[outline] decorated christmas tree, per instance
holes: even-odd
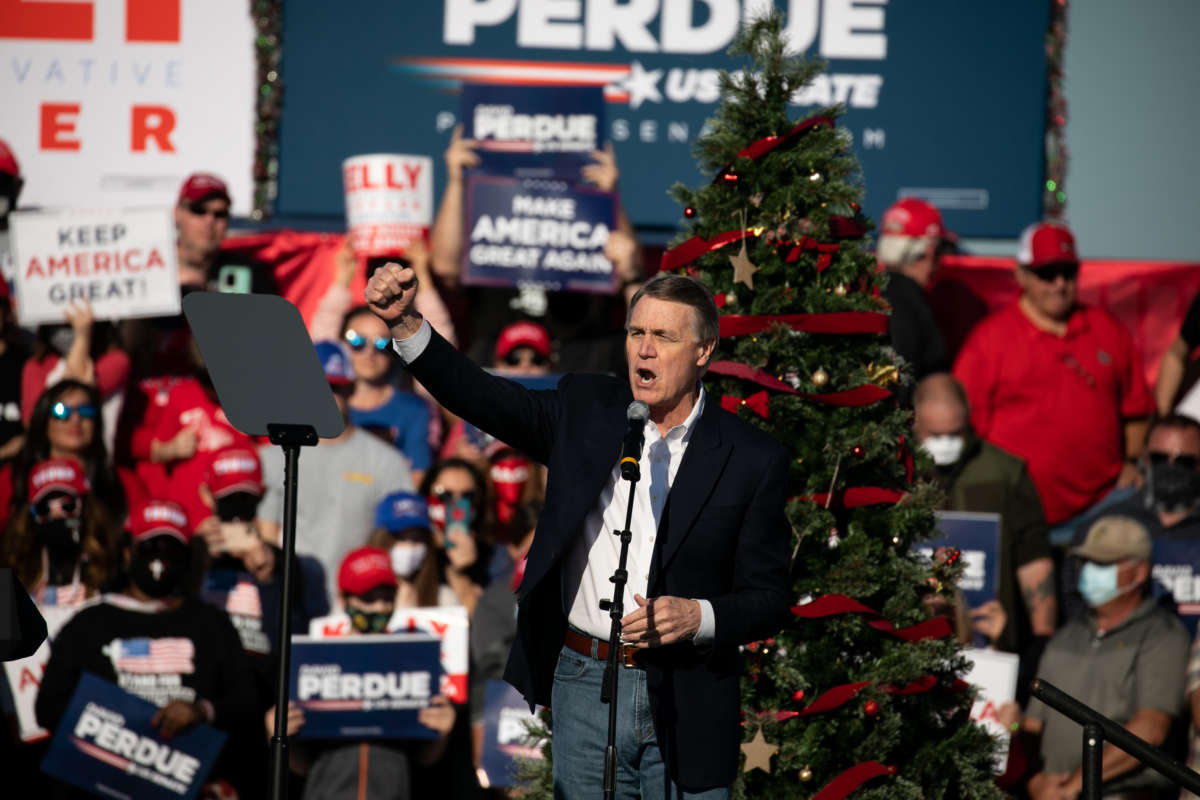
[[[786,444],[792,456],[787,514],[792,526],[794,598],[792,621],[775,638],[745,648],[743,767],[734,797],[757,798],[987,798],[1001,796],[993,781],[995,742],[968,717],[975,695],[961,679],[967,665],[946,617],[930,616],[930,598],[950,599],[962,566],[957,553],[943,554],[933,566],[911,548],[932,533],[937,489],[915,479],[910,413],[898,407],[890,391],[911,377],[889,344],[887,306],[879,292],[884,277],[867,247],[871,223],[860,214],[861,178],[847,130],[836,127],[841,107],[824,108],[797,119],[789,100],[821,71],[824,65],[788,55],[778,14],[747,23],[730,52],[749,59],[743,71],[721,77],[722,102],[695,148],[700,165],[713,179],[697,189],[676,185],[670,192],[682,207],[688,234],[663,256],[662,269],[691,274],[711,287],[721,311],[721,344],[705,379],[709,397]],[[525,771],[527,796],[549,796],[548,763]]]

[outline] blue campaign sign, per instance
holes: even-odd
[[[292,636],[291,699],[304,710],[305,723],[296,737],[307,739],[375,739],[434,738],[437,734],[417,721],[418,710],[426,707],[437,692],[441,673],[439,640],[426,634],[381,634],[327,638]]]
[[[996,514],[940,511],[936,513],[936,528],[932,538],[921,542],[917,551],[929,559],[939,547],[954,548],[960,550],[964,569],[959,585],[969,608],[976,608],[997,597],[998,578],[1000,567],[1000,516]]]
[[[1200,541],[1159,539],[1154,542],[1152,553],[1152,576],[1173,599],[1179,616],[1191,635],[1195,637],[1200,619]]]
[[[599,146],[604,117],[604,97],[601,87],[582,88],[559,86],[520,87],[483,84],[463,84],[461,96],[465,135],[478,141],[482,172],[525,178],[553,178],[574,182],[581,181],[581,168],[590,161],[590,153]]]
[[[197,796],[207,774],[223,747],[227,735],[203,724],[197,724],[165,741],[149,723],[158,707],[89,673],[84,673],[41,765],[44,772],[99,796],[137,798],[141,800],[190,800]]]
[[[613,142],[621,169],[621,196],[634,225],[672,229],[682,224],[681,210],[665,193],[676,180],[693,186],[711,179],[697,170],[691,148],[718,101],[717,70],[744,67],[725,53],[743,17],[772,4],[785,13],[792,47],[828,61],[828,72],[795,98],[794,119],[830,103],[845,104],[844,123],[862,163],[867,192],[863,210],[875,220],[901,194],[925,195],[942,208],[948,227],[963,236],[1011,237],[1040,216],[1047,89],[1045,42],[1051,0],[902,3],[871,0],[670,0],[546,2],[542,0],[437,0],[421,3],[359,3],[349,15],[342,3],[284,3],[282,79],[288,86],[281,127],[278,214],[342,217],[341,161],[351,155],[378,152],[442,154],[461,115],[460,90],[465,83],[534,87],[555,84],[603,92],[607,110],[599,139]],[[435,158],[438,193],[446,183],[442,159]]]
[[[616,292],[616,273],[603,251],[616,217],[616,201],[613,194],[559,182],[473,174],[468,178],[466,192],[466,224],[467,244],[464,250],[464,284],[490,286],[513,286],[533,283],[546,289],[606,293]]]
[[[539,743],[530,741],[527,723],[536,720],[536,716],[530,713],[528,704],[518,691],[503,681],[489,680],[486,686],[484,736],[481,762],[490,787],[508,787],[513,785],[513,769],[517,758],[537,760],[543,758]]]

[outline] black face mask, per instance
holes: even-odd
[[[1148,508],[1160,513],[1169,513],[1193,510],[1200,499],[1200,472],[1182,464],[1171,462],[1153,464],[1149,466],[1144,491],[1144,501]]]
[[[350,610],[349,614],[353,628],[356,632],[365,634],[370,633],[384,633],[392,616],[391,612],[366,612],[358,610]]]
[[[216,499],[215,504],[215,511],[218,518],[224,522],[241,521],[246,522],[254,520],[257,516],[257,510],[260,499],[257,495],[247,492],[235,492]]]
[[[81,550],[79,530],[81,522],[77,519],[59,519],[47,520],[38,524],[37,529],[38,542],[46,549],[48,558],[52,564],[60,564],[68,562],[74,562],[78,557]]]
[[[163,598],[175,593],[180,589],[187,570],[187,547],[173,539],[168,540],[166,545],[160,545],[157,540],[164,537],[157,538],[136,546],[131,557],[131,579],[138,589],[152,598]]]

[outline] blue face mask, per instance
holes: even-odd
[[[1078,580],[1078,589],[1083,598],[1091,608],[1096,608],[1114,599],[1123,593],[1118,584],[1118,564],[1103,565],[1090,562],[1084,562]]]

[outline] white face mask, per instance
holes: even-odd
[[[393,572],[397,577],[406,579],[412,576],[421,566],[425,558],[428,548],[427,544],[416,542],[396,542],[390,550],[390,559]]]
[[[929,454],[937,466],[950,466],[959,460],[965,447],[965,437],[958,435],[928,436],[921,445]]]

